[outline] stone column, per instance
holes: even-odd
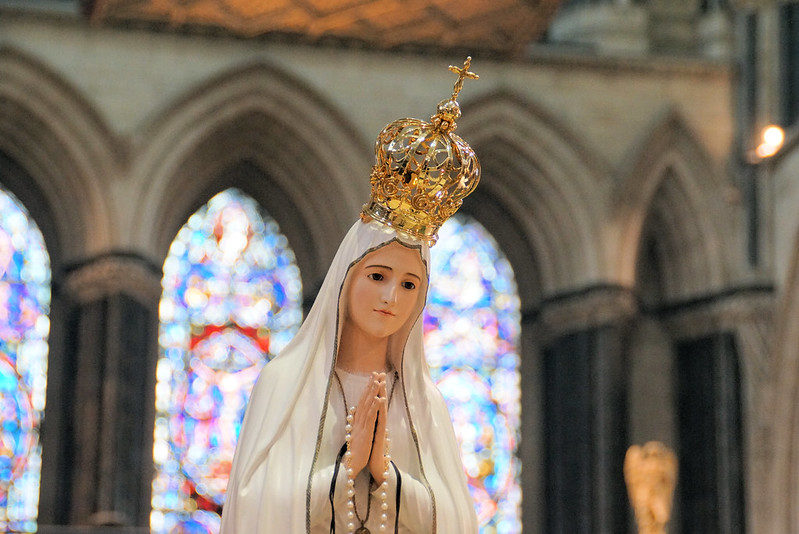
[[[52,458],[43,467],[40,524],[116,525],[139,526],[146,533],[149,522],[155,375],[157,352],[158,303],[160,296],[160,268],[135,255],[112,254],[94,259],[70,269],[54,283],[53,318],[54,331],[48,394],[43,440],[46,456]]]
[[[543,347],[545,463],[545,487],[547,517],[544,531],[551,534],[565,534],[584,532],[613,534],[627,530],[629,513],[623,476],[623,461],[627,445],[626,434],[627,416],[625,342],[628,325],[636,310],[635,298],[628,290],[614,286],[601,286],[548,301],[542,308],[539,323]]]
[[[768,481],[763,479],[772,446],[765,428],[767,418],[760,415],[767,409],[770,360],[770,341],[773,331],[773,291],[766,286],[739,289],[665,310],[663,317],[675,342],[677,407],[680,473],[676,501],[680,509],[681,532],[716,532],[720,534],[737,534],[749,531],[746,525],[756,523],[747,516],[750,510],[762,509],[761,501],[767,496]]]

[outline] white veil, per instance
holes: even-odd
[[[308,533],[310,522],[311,481],[321,441],[337,346],[340,299],[350,268],[369,252],[395,240],[419,250],[426,269],[429,265],[429,249],[427,245],[399,234],[381,223],[356,221],[342,241],[312,308],[297,334],[281,353],[265,366],[253,390],[244,419],[231,472],[222,519],[222,534]],[[421,480],[431,494],[432,503],[431,532],[442,534],[468,534],[477,532],[475,511],[468,490],[449,414],[443,399],[431,379],[424,355],[421,314],[428,287],[425,283],[417,307],[408,324],[392,337],[389,357],[400,373],[405,402],[404,408],[410,430],[409,435],[391,435],[392,443],[403,440],[418,454]]]

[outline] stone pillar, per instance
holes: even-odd
[[[546,493],[543,482],[545,478],[545,463],[544,459],[545,433],[542,423],[544,419],[543,410],[543,393],[544,384],[541,346],[538,340],[538,314],[525,312],[522,316],[520,347],[521,363],[520,367],[521,381],[521,437],[518,452],[522,465],[521,478],[522,500],[522,523],[526,532],[544,532],[544,521],[546,514]]]
[[[774,298],[772,289],[753,287],[739,289],[665,310],[663,317],[675,342],[678,450],[680,471],[676,502],[680,510],[681,532],[715,532],[721,534],[738,534],[751,530],[746,526],[757,524],[748,515],[749,511],[761,509],[761,502],[767,495],[768,481],[763,479],[771,447],[762,413],[769,410],[766,384],[769,379],[770,339],[772,339]]]
[[[553,534],[567,534],[585,532],[613,534],[627,530],[629,512],[623,475],[623,461],[627,446],[626,433],[627,416],[625,342],[629,322],[636,310],[635,298],[628,290],[614,286],[602,286],[548,301],[542,308],[539,326],[543,340],[545,474],[546,518],[544,531]]]
[[[49,524],[139,526],[144,533],[149,523],[155,376],[157,353],[158,302],[160,297],[160,269],[136,255],[113,254],[97,258],[68,270],[54,285],[52,321],[55,329],[50,362],[51,385],[48,389],[43,445],[51,459],[43,468],[40,523]]]

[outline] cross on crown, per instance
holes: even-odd
[[[465,78],[473,79],[477,80],[480,77],[475,73],[469,71],[471,60],[471,56],[468,56],[465,61],[463,67],[449,66],[449,70],[458,75],[458,79],[454,86],[451,100],[456,100],[457,97],[462,88]]]

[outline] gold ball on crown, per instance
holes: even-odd
[[[376,162],[371,173],[371,198],[362,211],[363,220],[375,219],[404,233],[433,245],[437,239],[437,233],[442,224],[459,209],[465,197],[474,190],[480,180],[480,165],[475,153],[465,141],[453,133],[461,113],[457,99],[465,77],[477,79],[477,75],[468,71],[471,58],[467,58],[463,68],[449,67],[459,75],[451,98],[440,103],[430,122],[409,118],[393,121],[380,132],[375,143]]]

